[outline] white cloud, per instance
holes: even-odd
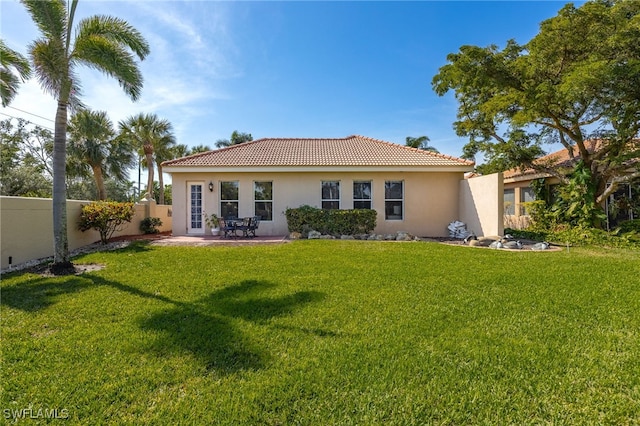
[[[144,87],[139,102],[132,102],[119,86],[115,80],[92,69],[80,66],[77,70],[82,87],[82,100],[90,109],[107,111],[114,124],[134,114],[141,112],[157,113],[160,117],[169,119],[174,125],[180,143],[191,143],[180,139],[181,133],[190,133],[193,140],[202,116],[212,113],[211,100],[229,99],[230,95],[222,81],[242,74],[236,64],[239,53],[229,29],[231,4],[216,2],[204,2],[104,1],[86,1],[80,3],[77,13],[76,22],[85,17],[97,14],[107,14],[122,18],[139,30],[150,44],[151,54],[139,64],[144,80]],[[23,85],[11,106],[45,118],[40,118],[8,108],[1,111],[8,115],[23,117],[41,126],[53,128],[56,104],[52,97],[43,93],[37,81],[33,79]],[[2,18],[3,38],[24,46],[11,46],[26,53],[26,44],[40,35],[22,5],[14,1],[1,0],[3,10]]]

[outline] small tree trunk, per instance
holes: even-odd
[[[97,189],[98,189],[98,199],[102,201],[106,200],[106,190],[104,182],[104,177],[102,171],[101,165],[91,165],[92,168]]]

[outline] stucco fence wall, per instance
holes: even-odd
[[[467,225],[467,230],[472,232],[479,236],[502,236],[504,231],[503,214],[504,209],[503,184],[503,177],[501,172],[489,175],[476,177],[460,181],[460,194],[459,208],[460,220]]]
[[[0,268],[4,270],[10,266],[37,259],[53,256],[54,249],[53,238],[53,225],[52,198],[29,198],[0,196]],[[153,201],[143,201],[135,204],[135,215],[131,222],[124,224],[121,230],[116,232],[113,236],[135,235],[142,234],[139,229],[140,223],[145,217],[158,217],[162,220],[161,232],[171,231],[172,225],[172,210],[170,205],[158,205]],[[92,201],[75,200],[67,200],[67,226],[69,249],[73,250],[100,241],[99,232],[92,230],[80,232],[77,225],[82,207]]]

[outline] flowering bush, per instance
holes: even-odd
[[[102,244],[107,244],[108,239],[117,231],[122,229],[121,226],[126,222],[131,222],[134,214],[133,203],[123,202],[108,202],[101,201],[82,206],[78,229],[83,232],[93,228],[99,232]]]

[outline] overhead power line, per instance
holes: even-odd
[[[6,108],[14,109],[15,110],[23,113],[28,114],[41,119],[52,122],[56,122],[55,121],[49,118],[44,117],[27,111],[16,108],[11,106],[7,106]]]
[[[0,115],[15,119],[21,119],[30,124],[35,126],[49,130],[53,132],[55,131],[53,128],[41,125],[37,123],[35,123],[22,117],[20,117],[4,113],[5,112],[0,112]]]

